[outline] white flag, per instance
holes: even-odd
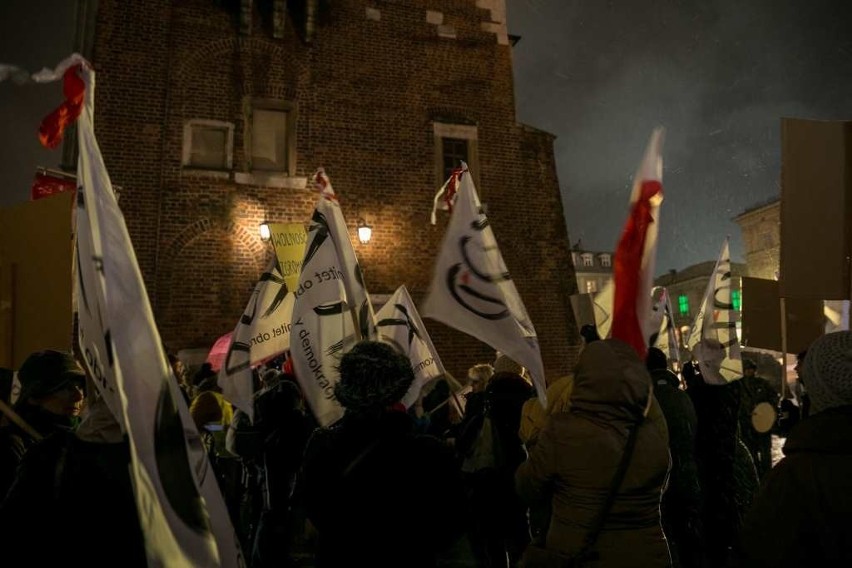
[[[226,357],[219,372],[218,383],[227,399],[253,419],[255,389],[252,374],[252,367],[288,350],[290,343],[290,333],[294,299],[294,294],[288,290],[284,279],[279,270],[277,260],[274,256],[270,266],[257,283],[246,308],[233,333]]]
[[[610,333],[612,322],[612,315],[615,289],[614,280],[610,278],[599,292],[593,295],[593,305],[596,328],[601,339],[606,339],[610,337]]]
[[[379,332],[384,341],[392,344],[410,360],[415,376],[414,382],[402,401],[406,408],[410,407],[418,398],[424,385],[444,374],[445,370],[416,308],[405,286],[399,287],[388,301],[376,315]]]
[[[334,387],[339,380],[338,367],[341,356],[360,340],[377,338],[374,314],[341,210],[329,181],[321,169],[314,177],[315,183],[321,194],[312,218],[293,309],[290,348],[294,370],[305,397],[320,425],[328,426],[343,416],[343,409],[334,396]]]
[[[502,258],[493,232],[483,211],[470,175],[465,165],[456,202],[435,268],[428,295],[421,310],[424,316],[437,320],[466,333],[490,345],[530,371],[540,401],[546,408],[546,385],[536,332]]]
[[[711,384],[726,384],[743,376],[740,347],[735,326],[739,316],[732,303],[731,284],[731,271],[729,247],[729,239],[725,238],[719,258],[710,277],[703,301],[694,322],[686,345],[698,362],[704,381]]]
[[[680,363],[680,358],[672,307],[670,295],[665,287],[655,287],[652,294],[653,303],[652,322],[658,332],[651,336],[650,345],[658,348],[666,355],[670,369],[676,363]]]
[[[240,550],[223,501],[199,437],[186,406],[178,401],[181,395],[165,355],[127,229],[112,188],[93,130],[94,73],[84,66],[83,77],[86,81],[85,106],[78,122],[79,145],[77,211],[77,248],[78,278],[76,294],[79,313],[79,347],[97,387],[129,438],[131,454],[130,470],[150,566],[244,566]]]

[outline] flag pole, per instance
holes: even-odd
[[[17,413],[0,398],[0,412],[6,415],[7,418],[14,423],[37,441],[43,440],[43,436],[38,432]]]
[[[787,378],[787,332],[786,309],[786,302],[784,297],[780,297],[781,330],[782,365],[780,395],[780,399],[784,401]]]

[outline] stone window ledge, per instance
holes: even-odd
[[[181,176],[201,177],[210,178],[229,180],[231,175],[230,171],[201,169],[195,168],[186,168],[186,167],[181,170]]]
[[[305,189],[307,186],[307,177],[290,177],[286,175],[271,173],[250,172],[250,173],[238,172],[234,174],[234,180],[237,184],[278,188],[295,189]]]

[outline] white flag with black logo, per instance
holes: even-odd
[[[321,169],[313,178],[320,196],[310,224],[308,240],[295,297],[290,334],[290,352],[294,370],[306,400],[320,425],[328,426],[342,417],[344,411],[334,395],[334,387],[339,380],[338,368],[341,357],[361,339],[377,339],[374,313],[339,204],[327,176]]]
[[[384,341],[392,344],[410,360],[415,377],[413,384],[401,401],[408,408],[417,400],[424,385],[444,374],[445,370],[416,308],[405,286],[399,287],[385,305],[376,314],[378,331]]]
[[[248,304],[233,333],[226,357],[219,372],[218,383],[227,399],[247,414],[252,422],[254,415],[254,383],[251,368],[288,350],[290,343],[290,331],[294,300],[294,294],[289,291],[278,267],[277,259],[275,257],[256,285]]]
[[[698,364],[705,381],[710,384],[726,384],[743,376],[741,352],[736,327],[739,315],[732,302],[732,281],[729,246],[729,239],[725,238],[719,258],[710,277],[702,304],[693,324],[687,344]]]
[[[493,232],[483,211],[470,174],[465,165],[454,209],[436,264],[429,292],[421,310],[423,316],[437,320],[466,333],[486,343],[529,370],[540,401],[546,408],[546,385],[536,332],[503,260]]]
[[[79,145],[77,211],[77,248],[78,278],[76,294],[80,325],[77,344],[99,391],[128,436],[131,454],[130,470],[149,566],[244,566],[235,533],[197,431],[181,398],[179,387],[167,361],[132,245],[96,140],[92,124],[94,74],[86,65],[82,71],[86,83],[85,106],[77,124]]]

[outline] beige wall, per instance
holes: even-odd
[[[72,236],[72,215],[73,193],[65,193],[0,210],[0,367],[17,368],[30,352],[47,348],[70,350],[72,335],[72,263],[73,259]]]
[[[743,214],[736,219],[741,228],[746,254],[746,261],[749,276],[754,278],[775,279],[779,269],[780,253],[780,200],[773,203]]]

